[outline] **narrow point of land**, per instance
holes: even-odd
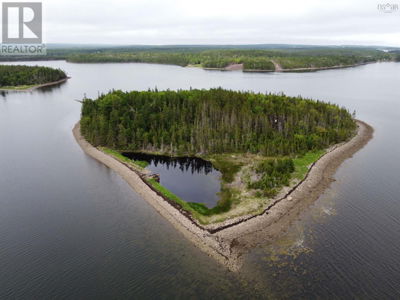
[[[49,67],[41,66],[13,65],[0,65],[0,91],[31,91],[38,88],[55,85],[59,84],[65,81],[69,78],[63,70]]]
[[[197,246],[233,271],[239,270],[241,264],[240,258],[247,249],[263,241],[277,237],[297,214],[296,211],[302,210],[309,205],[311,201],[315,201],[330,184],[337,168],[341,165],[341,163],[366,145],[373,135],[373,128],[362,121],[357,121],[358,130],[356,135],[349,141],[336,145],[311,166],[304,179],[286,194],[264,210],[261,214],[241,217],[237,219],[229,220],[224,223],[207,227],[200,225],[182,209],[174,205],[159,193],[150,187],[143,179],[137,171],[122,161],[94,147],[81,135],[79,121],[75,126],[73,130],[74,137],[85,153],[112,169],[127,181],[129,185],[147,201],[177,229]]]
[[[35,85],[30,85],[12,86],[8,86],[0,88],[0,91],[8,91],[27,92],[31,92],[36,89],[38,89],[44,87],[52,86],[60,84],[67,81],[67,80],[71,78],[72,77],[67,77],[53,82],[51,82]]]

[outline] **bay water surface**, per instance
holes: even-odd
[[[122,64],[73,64],[62,61],[41,61],[22,64],[49,66],[65,70],[71,78],[66,83],[25,93],[17,92],[1,93],[0,99],[0,299],[39,299],[127,299],[194,298],[349,299],[400,299],[400,177],[397,173],[400,169],[400,63],[377,63],[353,68],[306,73],[254,73],[207,71],[201,69],[162,65],[126,63]],[[230,273],[191,244],[165,220],[115,173],[83,153],[72,136],[72,128],[80,117],[80,101],[84,96],[93,98],[112,89],[128,90],[209,88],[219,87],[260,92],[279,92],[332,102],[356,111],[357,117],[375,127],[374,139],[340,167],[330,188],[294,222],[280,240],[257,247],[245,255],[243,267],[239,273]]]

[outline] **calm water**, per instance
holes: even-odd
[[[205,203],[210,209],[216,205],[219,198],[217,194],[220,190],[220,172],[215,169],[211,163],[200,158],[188,157],[178,157],[173,158],[168,156],[156,155],[152,155],[140,153],[124,153],[122,154],[134,160],[145,161],[149,163],[146,168],[155,173],[160,175],[160,183],[182,199],[189,202]]]
[[[60,87],[25,93],[7,93],[0,97],[0,298],[38,299],[59,298],[79,299],[176,298],[266,298],[325,299],[330,298],[395,299],[400,297],[400,202],[399,196],[400,142],[398,135],[400,128],[400,63],[383,63],[342,70],[334,70],[312,73],[276,74],[255,74],[236,72],[216,72],[170,66],[143,64],[73,64],[58,61],[29,63],[63,68],[72,78]],[[74,100],[87,96],[94,97],[113,88],[123,90],[156,88],[160,89],[205,88],[217,86],[242,90],[281,92],[334,102],[357,111],[358,117],[376,127],[375,138],[361,151],[341,166],[330,189],[296,221],[281,240],[261,246],[247,254],[242,271],[238,274],[229,273],[189,243],[144,201],[116,174],[84,154],[74,140],[70,131],[80,115],[80,104]]]

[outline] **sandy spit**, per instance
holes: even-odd
[[[367,62],[363,63],[360,63],[348,65],[339,65],[323,67],[312,67],[284,69],[278,64],[276,63],[277,64],[274,63],[276,70],[274,71],[279,72],[305,72],[318,71],[334,69],[339,69],[350,68],[365,65],[374,63],[376,62]]]
[[[202,250],[232,271],[238,271],[241,266],[241,259],[248,250],[260,244],[276,238],[283,232],[298,215],[320,196],[333,180],[333,176],[341,163],[366,145],[373,136],[373,128],[362,121],[357,121],[358,127],[357,133],[349,142],[336,145],[313,165],[305,179],[294,189],[271,205],[260,215],[244,218],[238,222],[228,222],[229,226],[221,224],[219,230],[210,232],[207,228],[202,227],[186,216],[177,208],[172,205],[150,188],[137,173],[124,164],[94,147],[81,136],[79,121],[73,128],[74,137],[85,153],[112,169],[118,174],[138,193],[189,240]]]
[[[59,84],[65,82],[72,77],[67,77],[60,80],[52,82],[41,84],[37,85],[27,89],[19,89],[21,90],[15,89],[1,89],[0,87],[0,91],[5,91],[22,92],[31,92],[36,89],[48,86],[58,85]]]

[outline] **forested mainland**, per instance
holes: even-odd
[[[210,209],[199,203],[186,203],[181,199],[173,199],[196,216],[210,216],[227,212],[244,201],[243,188],[251,196],[249,201],[274,197],[282,187],[305,174],[304,168],[317,159],[331,145],[348,140],[353,136],[357,127],[353,115],[343,108],[333,104],[296,97],[289,97],[283,94],[267,94],[226,90],[221,88],[206,90],[159,91],[155,90],[126,92],[114,91],[101,95],[96,100],[84,98],[82,108],[81,133],[91,144],[121,152],[141,152],[161,154],[173,156],[197,156],[211,161],[222,174],[220,200],[215,208]],[[152,181],[153,185],[172,198],[170,193]],[[243,176],[237,180],[237,176]]]
[[[362,64],[380,61],[392,61],[396,59],[395,54],[387,53],[382,51],[369,49],[332,49],[328,48],[318,49],[279,49],[273,50],[257,49],[212,49],[200,50],[193,48],[189,48],[177,49],[174,48],[170,49],[158,49],[127,51],[126,49],[114,50],[109,49],[103,51],[79,53],[71,53],[66,58],[68,62],[86,63],[127,62],[137,62],[167,64],[183,66],[194,66],[212,69],[225,69],[232,65],[240,65],[244,71],[279,71],[305,69],[321,69],[325,68],[355,66]]]
[[[339,46],[278,45],[170,45],[158,46],[144,45],[121,46],[71,45],[50,45],[46,56],[24,56],[23,60],[49,60],[60,59],[75,63],[109,63],[122,62],[151,63],[198,67],[209,69],[229,70],[233,65],[235,70],[241,69],[245,71],[309,71],[330,68],[340,68],[375,62],[388,61],[399,61],[399,50],[395,48],[389,48],[384,51],[375,47]],[[0,57],[0,61],[21,60],[21,56]]]
[[[67,77],[64,71],[48,67],[38,66],[12,65],[0,65],[0,88],[16,87],[21,86],[31,86],[43,84],[58,81]]]
[[[362,65],[368,63],[388,61],[399,61],[399,48],[391,48],[383,50],[385,47],[339,46],[277,45],[262,44],[258,45],[165,45],[161,46],[141,45],[122,46],[74,45],[49,45],[46,56],[14,56],[0,57],[0,61],[37,60],[64,60],[74,63],[126,63],[124,62],[167,64],[185,67],[198,67],[206,69],[258,71],[311,71],[332,68],[339,68]]]

